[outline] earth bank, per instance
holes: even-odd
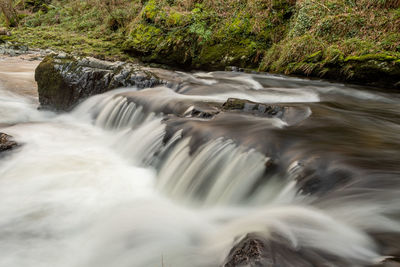
[[[162,64],[176,68],[189,69],[222,70],[230,66],[277,73],[301,75],[398,88],[400,79],[400,4],[399,0],[369,1],[365,0],[359,1],[329,0],[320,1],[304,0],[283,0],[213,1],[209,0],[195,1],[180,0],[106,1],[93,0],[87,1],[74,0],[64,1],[35,1],[28,6],[20,6],[21,18],[19,27],[12,29],[12,36],[2,36],[1,39],[36,47],[49,48],[104,59],[134,60],[139,59],[144,62]]]

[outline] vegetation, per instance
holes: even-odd
[[[18,16],[13,4],[12,0],[0,0],[0,9],[4,17],[4,20],[5,24],[7,27],[12,26],[16,26],[18,23]]]
[[[146,62],[153,62],[187,68],[220,69],[230,65],[279,73],[308,75],[351,80],[374,79],[381,75],[389,75],[391,79],[398,79],[400,72],[400,0],[140,0],[53,0],[52,2],[43,0],[20,0],[14,3],[19,12],[19,26],[12,31],[11,40],[37,47],[46,47],[83,54],[89,54],[102,58],[137,58]]]

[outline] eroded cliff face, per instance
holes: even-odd
[[[140,67],[139,65],[127,63],[102,61],[94,58],[79,58],[62,54],[54,54],[48,56],[40,63],[35,72],[35,79],[38,84],[39,100],[42,108],[58,110],[69,110],[80,101],[92,95],[102,93],[120,87],[125,87],[134,86],[141,88],[152,87],[162,82],[153,73]]]

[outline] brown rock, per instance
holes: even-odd
[[[298,248],[293,247],[289,241],[278,235],[274,235],[268,239],[255,233],[252,233],[245,236],[237,242],[230,251],[222,266],[223,267],[315,267],[330,266],[334,267],[345,266],[351,267],[362,266],[360,263],[354,263],[347,260],[330,255],[314,249]]]
[[[12,137],[6,134],[2,133],[0,133],[0,153],[5,151],[10,150],[14,148],[18,145],[15,141],[12,140]]]

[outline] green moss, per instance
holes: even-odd
[[[119,38],[114,38],[111,40],[92,38],[76,33],[65,32],[57,27],[41,26],[42,27],[28,28],[17,28],[12,30],[12,34],[8,39],[8,40],[16,43],[44,49],[51,49],[70,53],[72,52],[81,55],[98,57],[104,59],[127,59],[126,56],[118,46]],[[31,37],[35,35],[35,39]]]
[[[230,98],[223,104],[223,109],[226,110],[242,110],[245,108],[245,104],[251,102],[249,101],[244,99]]]
[[[147,20],[150,21],[154,22],[158,14],[159,8],[157,5],[157,1],[155,0],[149,0],[144,7],[142,11],[142,17]]]
[[[253,61],[256,55],[256,44],[249,40],[238,43],[218,43],[214,45],[204,46],[201,50],[199,55],[194,58],[194,65],[200,67],[205,67],[209,69],[222,69],[226,66],[255,67],[258,65]]]
[[[238,36],[242,35],[247,36],[251,34],[252,33],[250,21],[250,18],[241,12],[237,16],[233,17],[230,21],[228,20],[225,24],[224,30],[228,31],[228,34]]]
[[[310,0],[306,0],[306,1],[300,3],[299,9],[297,11],[294,19],[292,28],[290,32],[290,36],[294,37],[303,35],[309,30],[310,30],[313,24],[316,19],[316,16],[319,11],[318,7],[311,1]]]
[[[326,48],[324,52],[324,56],[323,60],[325,63],[326,64],[341,64],[344,60],[344,55],[337,45],[332,45],[327,48]]]
[[[310,35],[306,35],[294,38],[290,40],[290,42],[275,45],[269,49],[264,57],[263,63],[260,67],[260,70],[264,71],[266,70],[274,72],[283,72],[288,74],[292,72],[293,66],[297,63],[305,61],[316,61],[320,60],[321,56],[320,50],[321,52],[325,45],[323,42],[317,39]]]
[[[189,24],[190,20],[190,17],[179,12],[175,11],[172,10],[168,15],[166,19],[166,25],[169,27],[181,27]]]
[[[393,61],[397,59],[396,57],[385,54],[366,54],[368,55],[354,56],[350,56],[345,58],[345,62],[354,61],[360,62],[371,61],[371,60],[387,62]]]
[[[45,106],[53,102],[54,106],[62,108],[65,102],[69,100],[71,96],[70,94],[70,90],[68,90],[68,86],[63,79],[63,77],[58,72],[54,71],[54,60],[52,57],[48,56],[40,63],[35,72],[35,80],[37,81],[39,90],[40,103]]]
[[[316,63],[314,62],[319,62],[321,60],[322,56],[322,51],[320,51],[322,50],[318,51],[306,57],[304,60],[306,62],[312,63],[312,62]]]
[[[124,49],[133,48],[139,52],[145,54],[150,52],[156,48],[159,44],[163,36],[163,34],[161,30],[155,26],[143,24],[137,24],[132,30],[128,39],[124,44]]]

